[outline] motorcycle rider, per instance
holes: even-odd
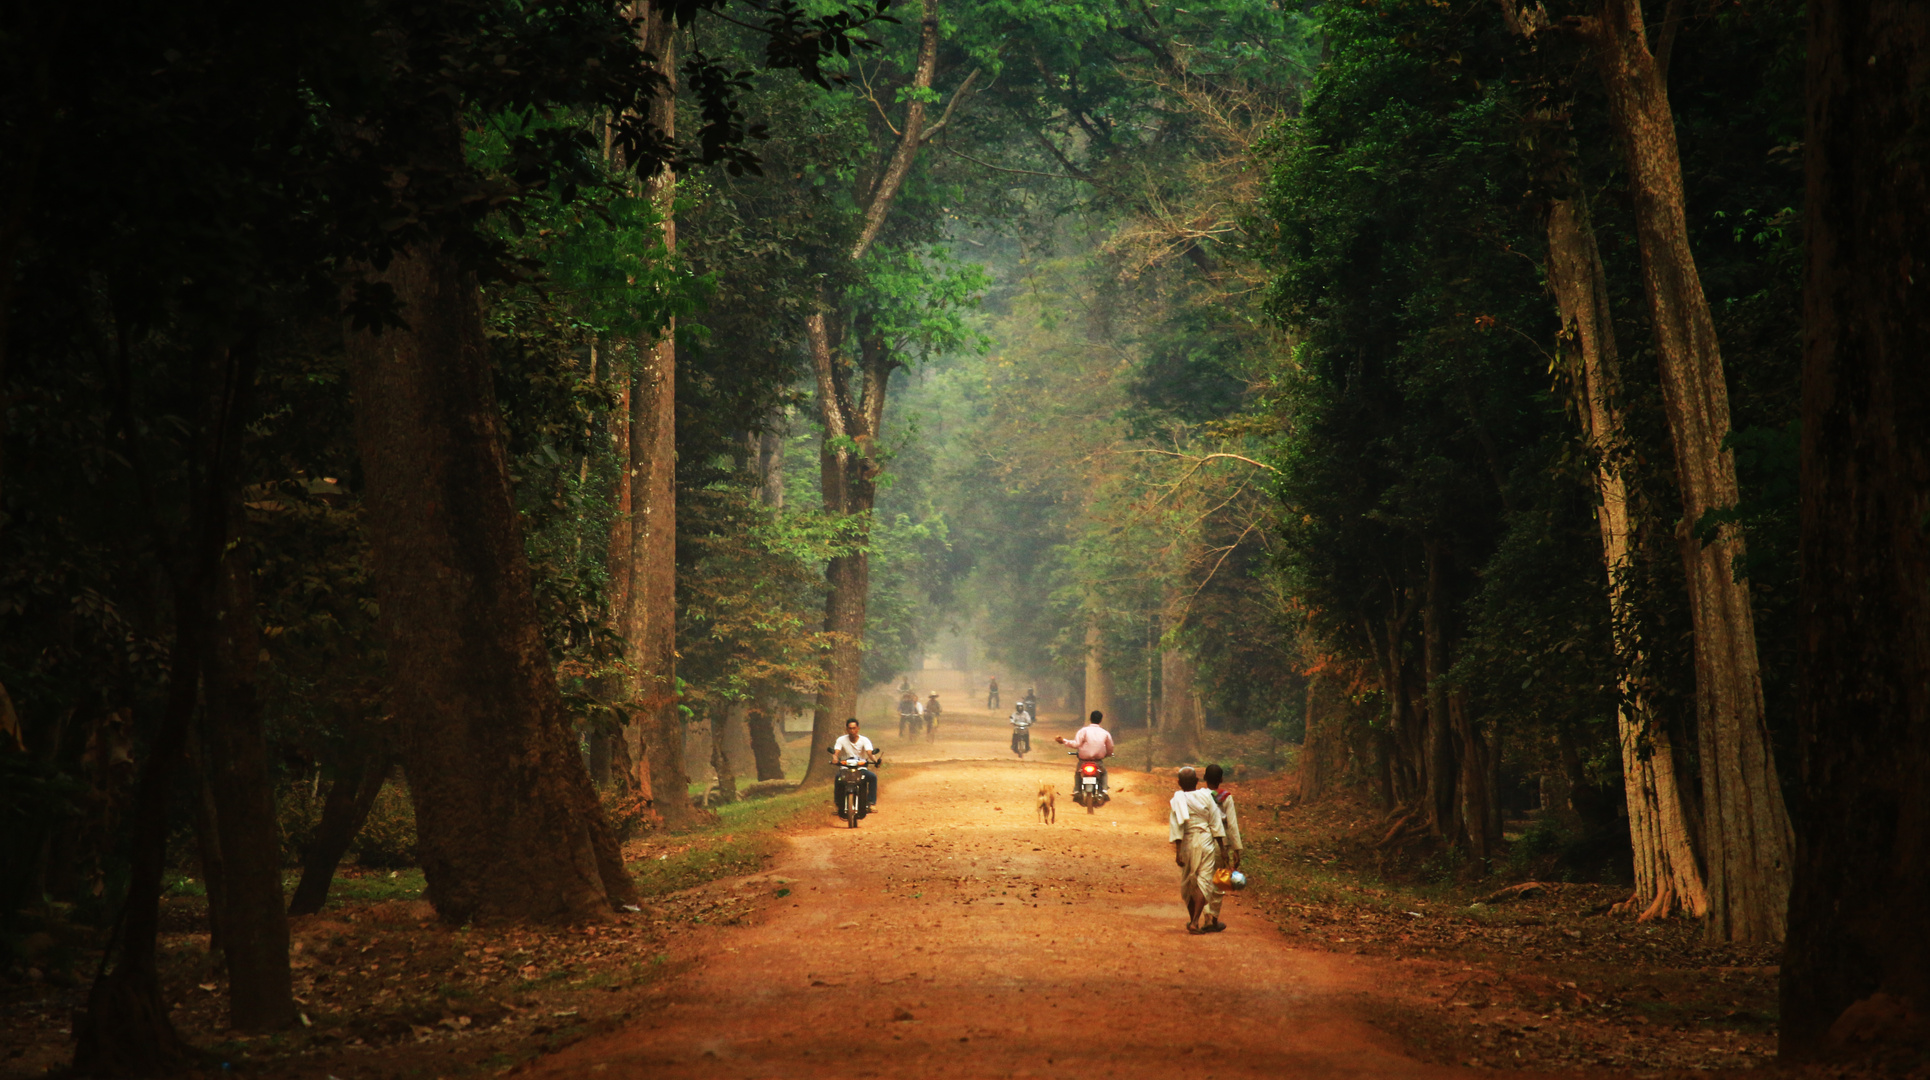
[[[1013,726],[1012,751],[1023,761],[1026,753],[1030,751],[1030,742],[1029,729],[1034,722],[1033,717],[1021,706],[1015,705],[1008,722]]]
[[[852,759],[861,759],[869,765],[874,765],[880,760],[880,755],[870,740],[861,734],[859,721],[855,718],[848,718],[845,725],[845,734],[835,741],[829,751],[834,761],[840,763]],[[877,798],[877,776],[875,770],[866,766],[863,796],[867,812],[875,811]]]
[[[986,709],[992,709],[1000,706],[998,675],[994,674],[990,678],[988,690]]]
[[[1098,763],[1100,793],[1102,797],[1109,798],[1109,776],[1103,760],[1113,755],[1115,748],[1112,736],[1102,727],[1103,713],[1094,709],[1089,716],[1087,725],[1083,727],[1071,738],[1057,737],[1054,741],[1072,748],[1081,765],[1089,761]],[[1074,789],[1077,792],[1078,770],[1075,766]]]
[[[935,741],[936,733],[936,725],[942,712],[938,694],[934,691],[929,694],[927,699],[923,706],[923,711],[928,741]]]
[[[912,726],[919,711],[919,706],[914,692],[906,685],[901,691],[897,708],[899,719],[901,740],[906,737],[908,727]]]

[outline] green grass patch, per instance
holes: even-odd
[[[716,820],[693,830],[662,837],[662,842],[649,845],[652,853],[631,865],[643,897],[661,896],[704,884],[715,879],[758,872],[783,845],[779,830],[829,796],[822,788],[805,792],[794,791],[736,802],[716,808]]]
[[[385,901],[418,901],[423,898],[423,890],[428,884],[420,870],[350,870],[344,867],[328,885],[328,903],[381,903]],[[291,894],[301,876],[301,871],[282,875],[282,887]]]

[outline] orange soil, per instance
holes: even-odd
[[[1114,801],[1094,815],[1069,802],[1070,760],[1049,739],[1066,724],[1049,722],[1035,730],[1033,761],[997,760],[1008,729],[981,709],[948,712],[939,748],[968,759],[884,768],[880,811],[853,831],[830,814],[793,836],[788,856],[769,873],[741,883],[774,898],[760,922],[682,938],[672,954],[686,972],[654,988],[630,1024],[533,1063],[526,1072],[541,1077],[1017,1077],[1067,1074],[1116,1077],[1437,1077],[1477,1074],[1415,1061],[1362,1017],[1395,1000],[1381,991],[1397,974],[1387,961],[1295,950],[1237,895],[1227,902],[1225,933],[1189,936],[1165,826],[1166,782],[1120,768],[1113,771]],[[1036,792],[1046,782],[1058,787],[1058,824],[1040,824],[1035,814]],[[879,743],[921,758],[932,749],[901,744],[892,730]]]

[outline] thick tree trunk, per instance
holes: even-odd
[[[160,723],[151,740],[130,811],[129,881],[120,919],[109,939],[101,975],[89,990],[85,1012],[75,1025],[74,1071],[81,1075],[154,1075],[169,1072],[186,1059],[189,1051],[173,1027],[159,982],[157,951],[160,898],[166,859],[171,782],[183,752],[199,696],[200,674],[212,638],[215,584],[228,537],[241,435],[256,369],[256,354],[252,342],[243,347],[216,350],[209,383],[221,389],[210,395],[190,453],[188,512],[191,538],[173,578],[174,639],[168,669],[171,675]],[[130,455],[140,452],[130,432],[124,431]]]
[[[1802,815],[1782,981],[1781,1048],[1791,1057],[1814,1057],[1855,1045],[1930,1041],[1930,826],[1930,545],[1930,301],[1930,177],[1922,139],[1930,126],[1930,8],[1908,0],[1812,0],[1809,13],[1805,330],[1802,453],[1799,745],[1802,749]]]
[[[1734,580],[1732,565],[1742,554],[1742,540],[1733,526],[1723,526],[1714,542],[1705,545],[1693,535],[1693,527],[1707,512],[1736,505],[1737,489],[1733,456],[1720,445],[1730,428],[1727,392],[1717,338],[1688,240],[1681,171],[1664,76],[1647,46],[1640,0],[1605,0],[1594,42],[1609,105],[1628,163],[1643,274],[1653,322],[1665,409],[1674,446],[1684,514],[1677,533],[1689,589],[1697,680],[1698,732],[1706,826],[1704,840],[1709,936],[1722,941],[1776,941],[1783,935],[1793,841],[1764,717],[1750,597],[1746,585]]]
[[[690,781],[684,762],[684,724],[676,691],[675,555],[676,533],[675,478],[675,322],[637,346],[640,358],[629,387],[626,437],[628,497],[628,582],[621,591],[616,623],[625,640],[625,658],[631,669],[629,691],[635,723],[632,747],[640,772],[647,771],[654,806],[668,828],[691,825],[701,817],[687,796]],[[659,71],[675,85],[673,28],[667,15],[645,4],[640,25],[641,48],[655,58]],[[675,174],[666,169],[648,179],[650,195],[661,217],[665,249],[676,252]],[[671,137],[675,134],[674,100],[664,99],[652,104],[650,122]]]
[[[539,627],[521,530],[513,507],[474,276],[431,247],[404,251],[381,276],[402,300],[409,329],[347,333],[357,438],[367,482],[367,522],[396,712],[406,723],[401,753],[410,778],[422,865],[438,914],[452,923],[491,918],[570,920],[604,917],[611,901],[635,895],[578,753]]]
[[[1194,758],[1201,752],[1203,743],[1203,718],[1199,713],[1196,691],[1196,663],[1177,646],[1160,650],[1161,684],[1159,698],[1159,712],[1162,726],[1183,757]]]
[[[1109,719],[1115,716],[1113,681],[1104,662],[1103,637],[1096,617],[1089,617],[1085,635],[1085,668],[1082,713],[1089,714],[1094,711],[1101,711]]]
[[[1457,783],[1461,775],[1456,761],[1455,726],[1449,714],[1447,676],[1450,661],[1446,639],[1448,631],[1445,542],[1432,538],[1424,543],[1427,571],[1426,598],[1422,613],[1423,660],[1425,688],[1424,785],[1429,826],[1435,837],[1457,844],[1461,836],[1460,801]]]
[[[282,847],[277,822],[256,674],[261,647],[257,626],[251,566],[245,545],[232,547],[223,559],[218,585],[214,637],[204,665],[203,687],[206,715],[204,751],[224,874],[220,895],[222,948],[229,973],[230,1021],[234,1028],[254,1032],[282,1029],[296,1022],[289,958],[289,936],[281,878]]]
[[[1338,727],[1342,720],[1335,686],[1316,672],[1308,678],[1304,732],[1299,760],[1298,790],[1301,801],[1318,800],[1336,785],[1342,748]]]
[[[859,371],[862,389],[854,398],[846,366],[838,360],[827,315],[828,301],[820,295],[820,310],[807,319],[807,338],[817,382],[821,418],[826,424],[820,451],[820,477],[826,514],[851,521],[849,540],[857,550],[832,558],[827,567],[826,631],[833,635],[824,684],[814,711],[812,752],[803,783],[829,783],[835,769],[824,751],[842,733],[845,721],[856,715],[867,617],[870,520],[876,497],[876,479],[882,468],[872,453],[881,429],[889,377],[896,364],[876,339],[861,340]]]
[[[813,312],[806,318],[806,337],[817,388],[817,400],[822,427],[821,478],[826,512],[835,517],[854,518],[860,546],[867,540],[879,464],[873,455],[882,425],[889,376],[896,366],[882,342],[859,328],[861,393],[854,398],[849,360],[839,355],[837,315],[828,286],[820,286]],[[868,551],[861,549],[832,559],[827,567],[826,631],[835,636],[814,715],[812,751],[803,784],[829,784],[835,771],[824,751],[842,733],[844,720],[856,714],[868,597]],[[925,138],[925,97],[935,77],[939,28],[939,0],[923,0],[919,49],[903,123],[891,156],[860,198],[860,232],[845,255],[853,264],[863,259],[881,231]]]
[[[1470,855],[1484,872],[1499,851],[1502,830],[1494,780],[1499,746],[1490,744],[1469,709],[1466,692],[1457,690],[1447,695],[1446,707],[1456,740],[1459,766],[1460,812]]]
[[[766,705],[751,708],[746,717],[758,781],[784,779],[781,743],[777,731],[778,718],[776,710]]]
[[[1578,361],[1570,368],[1585,438],[1595,459],[1599,522],[1615,641],[1623,673],[1643,670],[1645,648],[1638,635],[1626,580],[1633,560],[1632,501],[1622,466],[1626,451],[1620,407],[1619,361],[1606,278],[1586,204],[1579,194],[1553,202],[1548,219],[1548,277]],[[1617,726],[1634,859],[1635,890],[1627,905],[1644,919],[1667,916],[1681,909],[1699,917],[1707,910],[1707,899],[1676,776],[1671,735],[1648,708],[1644,686],[1625,674],[1619,688]]]
[[[368,816],[393,767],[385,751],[354,754],[344,764],[331,784],[313,840],[303,854],[303,872],[289,905],[289,914],[294,916],[314,914],[324,907],[333,876]]]
[[[713,713],[711,720],[711,741],[710,764],[714,773],[718,801],[724,803],[735,802],[739,798],[735,770],[729,751],[731,719],[730,712]]]

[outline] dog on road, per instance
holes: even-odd
[[[1037,812],[1041,823],[1056,823],[1056,786],[1050,783],[1041,785],[1037,799]]]

